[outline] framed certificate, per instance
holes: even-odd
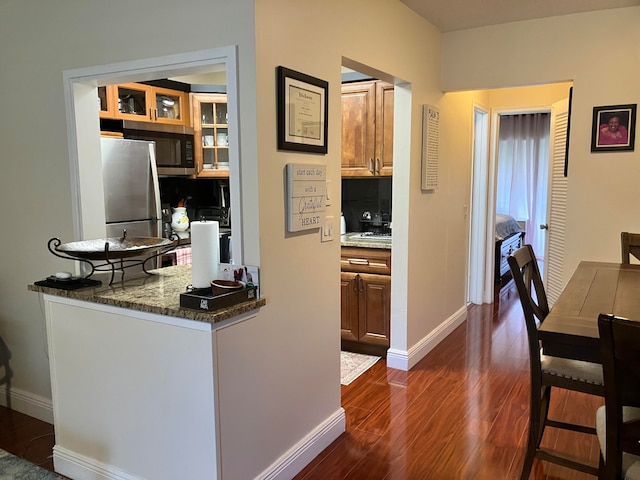
[[[278,149],[327,154],[328,82],[279,66],[277,70],[277,113]]]

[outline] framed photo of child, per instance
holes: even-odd
[[[637,104],[630,104],[628,105],[605,106],[593,107],[593,114],[591,152],[633,151],[635,140],[636,110]]]

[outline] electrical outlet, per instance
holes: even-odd
[[[334,235],[334,216],[328,216],[325,218],[325,222],[321,229],[321,242],[333,241]]]

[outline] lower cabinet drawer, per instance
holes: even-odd
[[[391,275],[391,251],[383,249],[374,249],[350,247],[341,247],[341,271],[346,272],[373,273],[387,275]]]

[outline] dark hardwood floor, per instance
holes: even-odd
[[[527,430],[529,385],[526,335],[517,293],[512,282],[502,288],[493,305],[469,306],[467,320],[408,372],[386,368],[386,363],[382,360],[351,384],[342,388],[342,404],[346,411],[347,430],[300,473],[295,480],[344,479],[391,480],[518,479],[521,467]],[[53,426],[0,406],[0,447],[52,471]],[[550,415],[594,425],[595,409],[603,403],[601,399],[578,393],[554,390]],[[543,442],[545,446],[572,453],[576,457],[597,466],[598,446],[594,436],[547,428]],[[530,480],[594,480],[592,476],[535,460]]]
[[[54,430],[51,424],[36,419],[0,405],[0,448],[15,455],[26,459],[48,470],[53,472],[52,450],[54,443]]]
[[[347,430],[297,476],[295,480],[344,479],[391,480],[518,479],[522,465],[528,423],[529,389],[527,341],[521,307],[512,281],[499,292],[493,305],[469,306],[467,320],[408,372],[388,369],[383,359],[348,386],[342,386],[342,404],[346,411]],[[560,417],[595,425],[595,409],[604,403],[603,399],[574,392],[554,390],[549,417]],[[547,428],[542,445],[566,452],[595,466],[598,462],[598,446],[595,436]],[[530,480],[592,480],[596,477],[535,460]]]

